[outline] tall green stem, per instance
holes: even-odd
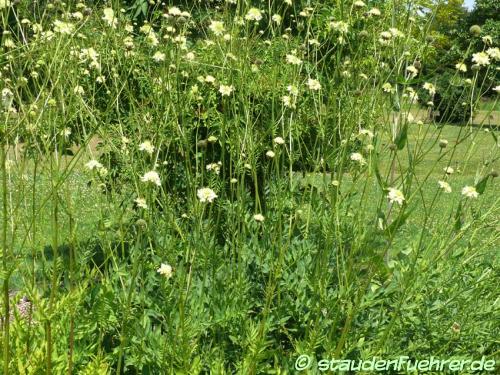
[[[8,218],[8,212],[7,191],[8,187],[7,182],[7,168],[6,164],[7,158],[7,146],[4,141],[0,144],[1,150],[2,186],[2,251],[2,263],[4,275],[3,286],[4,311],[3,316],[3,371],[4,375],[9,375],[10,350],[10,326],[9,285],[8,260],[7,236]]]

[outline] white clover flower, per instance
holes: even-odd
[[[68,138],[72,133],[71,129],[67,127],[65,128],[60,132],[61,136],[66,137],[64,138]]]
[[[234,91],[234,87],[231,85],[225,85],[221,84],[219,88],[219,92],[220,92],[222,96],[230,96],[233,91]]]
[[[91,47],[89,48],[83,48],[81,49],[80,58],[83,61],[81,62],[86,61],[90,59],[92,61],[97,61],[99,57],[99,55],[95,49]]]
[[[455,67],[458,71],[465,72],[467,71],[467,67],[464,63],[460,62],[456,64]]]
[[[366,5],[363,1],[359,0],[356,1],[352,4],[356,7],[361,8],[366,6]]]
[[[441,189],[446,193],[451,193],[452,191],[451,187],[447,182],[443,181],[438,181],[438,184]]]
[[[274,14],[271,19],[272,19],[272,21],[279,25],[280,25],[282,21],[282,17],[278,14]]]
[[[302,60],[296,56],[292,54],[287,54],[286,57],[286,62],[292,65],[300,65],[302,62]]]
[[[289,85],[287,86],[287,90],[291,95],[296,96],[298,96],[299,92],[299,90],[297,86],[293,85]]]
[[[319,81],[318,80],[309,78],[306,84],[310,90],[317,91],[321,89],[321,85]]]
[[[124,45],[127,50],[131,50],[134,46],[134,42],[133,37],[129,36],[128,36],[123,39],[123,41]]]
[[[329,23],[330,27],[331,28],[339,32],[340,33],[344,34],[348,33],[349,26],[346,22],[342,21],[334,21]]]
[[[270,158],[274,158],[275,157],[275,153],[271,150],[270,150],[266,152],[266,156]]]
[[[495,60],[500,60],[500,49],[497,47],[493,48],[489,48],[486,52],[489,56],[490,57]]]
[[[265,219],[265,217],[261,214],[255,214],[253,217],[255,221],[259,222],[263,222]]]
[[[387,197],[391,203],[397,202],[399,205],[402,205],[405,200],[405,198],[403,194],[400,190],[393,188],[389,188],[389,192],[387,196]]]
[[[220,174],[220,170],[221,162],[217,163],[211,163],[206,166],[206,170],[210,172],[211,171],[218,175]]]
[[[373,138],[374,136],[373,132],[367,129],[360,129],[359,134],[361,136],[368,136],[369,138]]]
[[[137,207],[145,209],[149,208],[148,207],[146,201],[144,198],[139,197],[134,200],[135,204],[136,202]]]
[[[216,194],[212,189],[208,188],[199,188],[197,192],[197,196],[200,202],[203,203],[209,202],[210,203],[214,201],[218,196]]]
[[[262,18],[262,12],[258,9],[253,7],[252,9],[251,7],[245,17],[246,20],[253,21],[260,21]]]
[[[158,270],[157,268],[157,272],[161,275],[168,279],[170,279],[173,275],[173,267],[168,264],[164,263],[163,262]]]
[[[225,28],[223,22],[219,21],[212,21],[209,27],[209,28],[216,36],[220,36],[224,34],[225,32]]]
[[[387,31],[383,31],[380,33],[380,37],[384,40],[390,40],[393,36],[393,34],[391,32]]]
[[[479,53],[474,53],[472,57],[472,62],[473,62],[480,66],[486,66],[490,64],[490,60],[488,54],[484,52],[477,52]]]
[[[161,181],[159,175],[156,171],[148,171],[150,172],[146,172],[141,178],[141,181],[147,183],[152,183],[158,186],[161,186]]]
[[[379,16],[381,15],[381,11],[377,8],[373,8],[368,11],[368,15],[373,16]]]
[[[148,34],[152,32],[153,32],[153,30],[152,26],[148,23],[147,23],[140,27],[139,31],[142,33],[147,35]]]
[[[391,84],[387,82],[382,85],[382,88],[385,93],[386,92],[390,93],[394,91],[394,90]]]
[[[454,173],[455,172],[453,168],[448,166],[448,167],[443,168],[444,172],[448,175],[450,175]]]
[[[418,73],[418,69],[413,65],[411,65],[406,68],[406,70],[409,74],[410,72],[411,77],[415,77]]]
[[[492,90],[499,94],[500,94],[500,85],[496,85],[498,86],[492,88]]]
[[[103,165],[98,161],[94,159],[92,160],[91,160],[85,164],[85,168],[86,168],[89,170],[99,169],[103,167]]]
[[[480,195],[479,194],[476,190],[475,187],[469,186],[465,186],[462,190],[462,195],[463,195],[468,198],[476,198]]]
[[[359,153],[351,153],[350,158],[353,161],[355,161],[362,165],[365,164],[366,164],[365,158]]]
[[[99,176],[103,177],[107,176],[108,172],[108,169],[103,167],[98,169],[99,175]]]
[[[428,91],[430,95],[435,95],[436,91],[436,87],[431,83],[427,82],[425,82],[423,86],[424,89]]]
[[[70,14],[71,18],[76,19],[74,20],[79,20],[79,21],[83,20],[84,17],[82,13],[80,12],[75,12]]]
[[[150,46],[154,47],[158,46],[159,42],[159,41],[155,33],[154,32],[150,32],[146,37],[146,40]]]
[[[82,86],[78,85],[74,88],[73,92],[78,95],[83,95],[85,92]]]
[[[237,57],[233,54],[229,52],[229,53],[226,54],[226,58],[227,56],[228,58],[234,60],[232,61],[237,61]]]
[[[1,95],[2,97],[2,104],[4,108],[4,109],[8,109],[11,107],[13,99],[13,95],[14,96],[12,92],[9,88],[4,88],[2,91]]]
[[[173,7],[168,8],[168,14],[175,17],[178,17],[182,15],[182,11],[177,7],[173,6]]]
[[[404,33],[399,30],[396,28],[390,28],[389,31],[392,35],[394,38],[403,37],[404,37]]]
[[[186,60],[191,61],[193,61],[195,58],[195,54],[192,52],[188,52],[185,56]]]
[[[4,47],[10,49],[15,47],[16,46],[14,41],[10,38],[6,38],[3,43]]]
[[[66,34],[69,35],[73,33],[74,29],[74,25],[70,23],[61,21],[60,20],[56,20],[55,22],[54,20],[54,32],[62,34]]]
[[[412,103],[414,103],[418,101],[419,99],[419,97],[417,93],[418,92],[410,91],[408,95],[409,98]]]
[[[275,137],[273,141],[275,144],[282,145],[286,142],[285,141],[282,137],[278,136],[279,137]]]
[[[155,149],[155,148],[149,140],[147,140],[145,141],[139,145],[139,149],[140,151],[144,151],[149,154],[152,155]]]
[[[105,8],[103,11],[104,15],[102,18],[110,27],[115,28],[116,28],[118,21],[114,14],[114,12],[112,8]]]
[[[11,4],[10,0],[0,0],[0,9],[3,9],[8,7],[12,5]]]
[[[493,41],[491,36],[489,35],[487,35],[483,37],[482,38],[483,43],[488,44],[486,45],[491,45]]]
[[[287,95],[286,95],[282,97],[282,100],[285,107],[290,108],[295,108],[295,105],[294,105],[291,97]]]
[[[214,83],[216,79],[214,79],[216,78],[210,75],[208,75],[202,79],[207,83]]]
[[[161,62],[165,61],[166,57],[165,53],[158,51],[156,52],[155,52],[152,58],[155,62]]]

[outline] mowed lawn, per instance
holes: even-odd
[[[408,146],[398,152],[399,165],[398,170],[407,168],[410,154],[418,148],[417,154],[423,155],[415,164],[415,177],[414,184],[422,183],[422,189],[415,192],[419,197],[410,202],[416,214],[411,216],[405,228],[409,236],[413,233],[419,233],[426,211],[432,209],[431,221],[451,220],[462,197],[461,190],[466,185],[474,186],[483,176],[500,169],[498,157],[499,144],[495,139],[499,134],[493,130],[449,125],[440,127],[433,125],[410,125],[408,137]],[[90,176],[83,166],[86,159],[84,155],[68,175],[67,179],[59,192],[62,197],[70,195],[77,240],[84,241],[93,236],[99,227],[103,228],[125,209],[119,206],[119,200],[109,201],[96,184],[89,184]],[[51,222],[52,202],[48,197],[51,189],[48,168],[39,168],[36,183],[36,207],[32,206],[33,194],[26,194],[15,207],[15,214],[23,216],[32,220],[34,211],[37,230],[34,239],[27,226],[16,228],[17,233],[15,247],[19,253],[31,253],[33,247],[40,249],[52,242],[53,226]],[[491,222],[491,233],[483,233],[490,246],[500,246],[498,243],[490,243],[492,235],[500,233],[499,178],[489,178],[486,190],[472,205],[477,213],[492,211]],[[375,212],[382,193],[373,174],[372,179],[368,181],[364,205]],[[23,171],[15,166],[11,171],[10,182],[17,185],[22,177],[26,186],[31,186],[35,183],[30,163],[26,163]],[[59,234],[62,244],[69,235],[69,220],[63,203],[60,208]],[[453,191],[449,194],[440,193],[431,208],[423,206],[431,203],[439,189],[438,180],[446,180],[451,186]],[[323,178],[317,174],[307,174],[300,184],[313,184],[322,189]],[[381,172],[384,176],[390,167],[389,152],[381,155]],[[345,174],[341,191],[350,189],[351,176]],[[445,148],[441,148],[436,140],[446,140],[449,145]],[[450,166],[455,172],[447,176],[443,169]],[[380,140],[384,144],[389,140]]]
[[[497,139],[500,135],[497,131],[484,128],[449,125],[439,126],[426,124],[409,126],[407,147],[398,152],[398,165],[396,170],[406,170],[410,157],[416,159],[412,192],[416,195],[410,199],[409,207],[414,211],[402,229],[405,233],[394,246],[406,246],[407,242],[420,235],[427,211],[431,216],[424,225],[431,231],[439,229],[439,223],[454,220],[459,202],[466,202],[461,193],[463,186],[473,186],[484,177],[494,171],[498,172],[500,168],[499,152],[500,144]],[[491,212],[487,229],[477,232],[468,240],[481,241],[486,249],[500,249],[500,199],[499,178],[489,177],[485,192],[469,204],[470,211],[464,219],[470,218],[471,213],[478,217],[487,212]],[[385,194],[380,188],[374,175],[368,182],[362,205],[369,211],[376,212],[381,197]],[[323,178],[309,173],[303,181],[304,184],[312,184],[322,189]],[[381,174],[385,176],[389,172],[390,164],[389,152],[381,155]],[[352,186],[352,176],[344,175],[341,192],[349,191]],[[447,181],[450,185],[453,191],[447,195],[439,190],[438,181]],[[444,148],[440,147],[439,140],[448,141],[448,146]],[[453,173],[448,175],[443,169],[449,167],[453,168]],[[414,158],[416,149],[416,154],[422,156]],[[387,139],[381,143],[388,143]],[[421,189],[416,187],[421,184]],[[467,245],[465,240],[462,245]]]

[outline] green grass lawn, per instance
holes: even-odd
[[[431,200],[437,189],[437,181],[447,179],[454,192],[448,195],[441,195],[437,202],[435,211],[447,218],[450,214],[450,207],[455,207],[460,198],[460,190],[466,185],[474,185],[483,175],[500,168],[500,160],[491,160],[497,146],[494,131],[473,128],[469,129],[453,125],[438,127],[430,125],[414,125],[409,128],[408,145],[411,152],[418,142],[420,148],[427,150],[424,158],[415,165],[415,175],[421,179],[430,174],[423,190],[426,201]],[[71,194],[74,207],[71,209],[76,211],[73,218],[76,224],[78,237],[83,240],[88,235],[94,232],[101,217],[107,215],[101,211],[106,197],[96,184],[89,185],[89,174],[83,169],[83,163],[78,163],[69,175],[69,180],[66,186],[72,187],[62,194]],[[52,211],[51,200],[36,208],[37,218],[45,228],[37,233],[35,246],[40,248],[51,243],[52,239],[50,216]],[[498,179],[490,179],[488,186],[478,203],[481,209],[493,209],[498,202]],[[39,198],[49,196],[50,186],[47,171],[42,169],[37,178],[36,188],[37,202],[45,202]],[[381,192],[374,177],[368,187],[367,205],[376,204]],[[20,214],[30,216],[32,212],[32,195],[27,194],[24,198],[22,205],[18,208]],[[68,235],[69,221],[64,219],[60,224],[62,238]],[[422,212],[412,217],[418,226],[420,218],[425,217],[424,207],[415,207],[416,212]],[[408,151],[405,149],[400,152],[400,160],[403,166],[408,166]],[[314,175],[308,174],[304,182],[317,184],[322,179]],[[449,141],[449,147],[443,149],[433,140],[441,139]],[[447,177],[442,169],[450,165],[456,171]],[[23,175],[29,183],[33,184],[33,174],[26,171]],[[389,168],[390,162],[385,154],[380,156],[387,161],[381,165]],[[22,176],[18,175],[13,171],[12,175],[13,181]],[[453,154],[449,151],[457,145]],[[495,217],[500,218],[497,208]],[[350,181],[350,176],[346,175],[346,181]],[[381,173],[388,173],[382,167]],[[17,228],[22,232],[25,228]],[[110,211],[109,216],[114,216]]]
[[[399,245],[404,246],[404,242],[414,238],[420,231],[429,210],[423,203],[430,204],[438,191],[438,181],[443,180],[447,181],[453,190],[451,194],[440,194],[437,198],[430,214],[431,221],[427,223],[429,226],[453,220],[458,202],[462,199],[461,190],[465,185],[473,186],[483,177],[493,171],[498,171],[500,167],[500,162],[497,155],[499,146],[495,138],[499,133],[488,129],[469,128],[453,125],[436,126],[424,124],[423,126],[414,125],[409,128],[408,137],[408,147],[399,152],[400,163],[403,169],[408,167],[409,154],[415,151],[416,145],[425,152],[425,156],[414,165],[416,181],[427,179],[418,195],[422,195],[423,199],[416,199],[416,204],[410,205],[413,209],[414,214],[410,216],[405,229],[406,234]],[[498,178],[490,178],[485,191],[475,203],[474,209],[479,213],[491,212],[489,227],[476,234],[475,239],[479,241],[483,241],[485,246],[492,250],[498,249],[500,245],[499,225],[500,219],[499,192]],[[367,182],[367,193],[363,203],[368,210],[375,211],[383,193],[377,183],[375,175],[371,180]],[[317,185],[321,190],[322,178],[309,173],[303,183]],[[382,174],[387,174],[390,166],[390,160],[387,154],[381,155],[382,165]],[[352,178],[348,174],[345,178],[346,185],[341,190],[350,190]],[[448,141],[448,145],[445,149],[439,146],[437,139]],[[455,172],[448,176],[443,169],[450,166]],[[381,143],[387,143],[386,139]]]

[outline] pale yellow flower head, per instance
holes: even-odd
[[[389,191],[387,197],[391,203],[397,202],[399,205],[402,205],[405,200],[405,198],[403,194],[400,190],[393,188],[389,188]]]
[[[162,263],[160,267],[157,270],[158,273],[168,279],[172,277],[173,275],[173,269],[171,265],[164,263]]]
[[[478,197],[479,195],[480,194],[476,191],[475,187],[469,186],[465,186],[462,190],[462,195],[463,195],[468,198],[474,199]]]
[[[116,17],[112,8],[105,8],[103,11],[104,14],[102,18],[110,27],[115,28],[117,27],[118,21]]]
[[[214,201],[217,197],[216,193],[211,189],[206,187],[204,188],[199,188],[197,192],[197,196],[200,202],[203,203],[210,203]]]

